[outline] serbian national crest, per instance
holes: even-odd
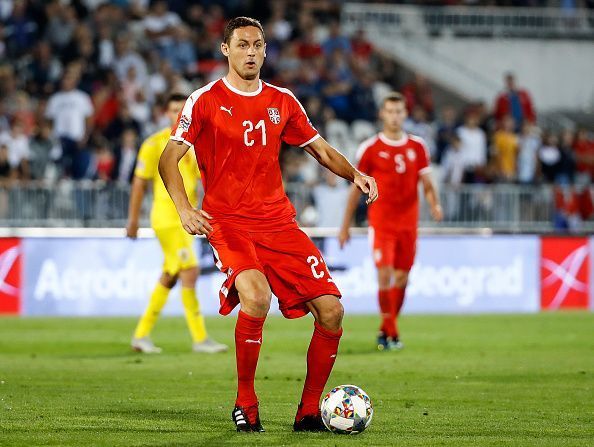
[[[281,120],[281,117],[278,109],[276,108],[267,108],[270,120],[275,124],[279,124]]]

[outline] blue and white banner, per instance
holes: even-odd
[[[23,240],[24,266],[23,315],[93,316],[98,315],[141,315],[160,273],[163,258],[156,239],[141,239],[137,240],[88,238],[30,238]],[[420,238],[416,264],[411,272],[404,312],[419,313],[537,312],[539,308],[539,241],[538,236],[497,236],[491,237],[469,236],[430,236]],[[315,239],[322,251],[336,283],[343,294],[343,303],[348,313],[377,313],[377,288],[376,273],[366,236],[353,237],[344,250],[340,250],[335,238]],[[198,288],[203,314],[217,314],[219,305],[218,293],[225,276],[214,267],[210,248],[205,241],[196,239],[202,270]],[[174,289],[164,310],[165,314],[182,314],[182,308],[178,290]],[[275,302],[271,308],[278,309]]]
[[[36,315],[89,316],[102,315],[140,315],[160,275],[163,259],[157,239],[141,239],[133,241],[128,239],[74,238],[32,238],[23,240],[25,262],[24,266],[23,315]],[[218,313],[218,290],[224,278],[224,274],[211,272],[199,284],[198,291],[203,312],[209,314]],[[182,314],[182,308],[179,287],[175,287],[164,309],[165,314]],[[206,264],[212,264],[206,251]],[[201,242],[197,240],[198,249]]]
[[[404,310],[409,313],[475,313],[498,312],[537,312],[540,306],[539,289],[539,240],[537,236],[426,236],[419,239],[416,262],[410,274]],[[339,288],[344,295],[343,302],[347,312],[366,313],[377,311],[377,288],[376,273],[367,238],[354,238],[341,252],[335,239],[327,239],[324,249],[326,261]]]

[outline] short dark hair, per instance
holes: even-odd
[[[164,106],[168,106],[171,102],[185,102],[188,96],[180,93],[171,93],[167,98]]]
[[[403,95],[401,93],[394,91],[395,92],[391,92],[386,96],[385,96],[382,102],[382,107],[384,107],[387,102],[401,102],[405,103],[405,99]]]
[[[259,20],[248,17],[240,16],[241,17],[236,17],[230,20],[225,27],[223,41],[228,45],[234,30],[240,28],[252,26],[258,28],[262,34],[262,38],[265,39],[264,30]]]

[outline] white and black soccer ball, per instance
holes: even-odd
[[[323,399],[321,405],[321,411],[323,423],[330,431],[340,434],[357,434],[362,432],[370,425],[373,415],[373,408],[372,403],[368,395],[360,388],[353,385],[341,385],[332,389]]]

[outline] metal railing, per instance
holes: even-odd
[[[342,10],[342,22],[348,32],[371,26],[376,26],[404,33],[437,35],[444,33],[468,36],[548,37],[553,38],[594,38],[594,14],[585,8],[568,11],[557,8],[444,7],[421,7],[413,6],[353,3],[347,3]]]
[[[27,184],[0,187],[0,227],[18,228],[23,227],[88,227],[123,228],[126,224],[129,195],[129,185],[116,183],[63,181],[55,185]],[[457,187],[441,186],[440,191],[445,216],[444,223],[434,224],[425,205],[421,207],[420,226],[430,228],[464,228],[468,229],[487,228],[504,232],[548,232],[554,230],[553,222],[557,216],[554,204],[554,189],[550,186],[521,186],[509,184],[493,185],[461,185]],[[312,189],[301,183],[289,183],[284,187],[296,210],[299,219],[307,208],[312,206]],[[144,205],[144,218],[140,224],[148,227],[148,213],[151,196],[147,196]],[[594,221],[581,222],[581,231],[594,231]]]

